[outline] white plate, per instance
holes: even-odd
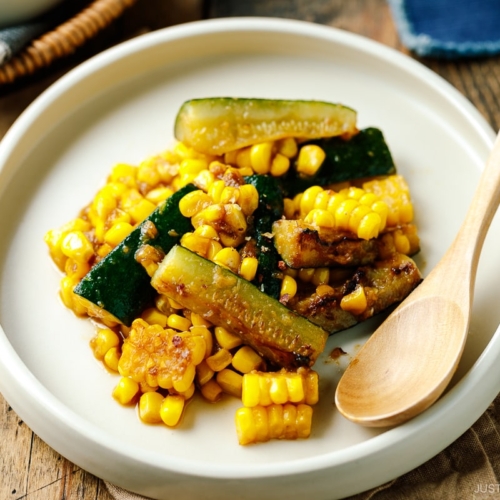
[[[44,232],[69,220],[90,200],[114,162],[137,162],[172,145],[173,118],[183,100],[216,95],[314,99],[342,102],[358,110],[360,127],[377,126],[383,130],[399,169],[411,186],[423,248],[418,260],[425,274],[436,263],[456,233],[493,140],[493,132],[480,115],[457,91],[423,66],[381,45],[338,30],[300,22],[252,18],[217,20],[183,25],[146,35],[103,53],[63,77],[30,106],[9,131],[0,147],[0,324],[0,390],[18,414],[45,441],[64,456],[99,477],[153,498],[202,499],[302,499],[307,496],[316,500],[338,498],[373,487],[414,468],[446,447],[477,419],[500,390],[500,339],[496,330],[500,322],[500,309],[495,302],[500,293],[500,262],[497,257],[500,229],[496,220],[487,239],[479,272],[470,338],[452,389],[431,409],[398,429],[375,431],[356,426],[340,416],[333,406],[335,385],[348,356],[335,363],[325,355],[316,366],[322,377],[321,402],[316,409],[311,439],[295,442],[279,441],[247,447],[237,445],[233,417],[237,402],[209,405],[197,400],[190,404],[180,429],[142,425],[133,410],[119,407],[109,396],[117,380],[95,361],[88,346],[94,328],[65,309],[57,298],[59,274],[50,262],[43,239]],[[338,346],[353,354],[381,318],[331,337],[326,353]]]

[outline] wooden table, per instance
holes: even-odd
[[[363,35],[404,52],[409,53],[401,44],[389,8],[384,0],[256,0],[252,1],[232,0],[139,0],[123,16],[72,56],[59,61],[47,70],[0,89],[0,139],[24,109],[53,82],[82,61],[115,44],[143,33],[176,24],[206,18],[238,16],[268,16],[306,20],[332,26]],[[103,482],[60,456],[35,435],[19,418],[0,395],[0,500],[113,500]],[[500,57],[459,61],[419,60],[449,81],[475,105],[496,131],[500,126]]]

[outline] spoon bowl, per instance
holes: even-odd
[[[348,419],[365,426],[380,427],[398,425],[416,416],[433,404],[447,387],[459,363],[467,338],[476,272],[483,243],[500,200],[500,133],[482,175],[465,219],[454,241],[442,259],[429,275],[389,316],[374,333],[350,363],[337,386],[335,399],[338,410]]]

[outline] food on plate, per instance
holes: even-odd
[[[243,401],[235,417],[238,440],[242,445],[270,440],[306,438],[311,432],[313,407],[319,399],[319,378],[313,367],[330,334],[352,326],[404,299],[422,280],[412,257],[420,248],[409,187],[397,170],[380,129],[357,129],[355,112],[345,106],[317,101],[211,98],[188,101],[181,106],[175,124],[176,143],[169,150],[146,159],[137,166],[120,163],[113,167],[105,184],[76,218],[44,235],[51,257],[63,273],[60,290],[61,301],[77,315],[93,319],[97,331],[90,343],[94,356],[119,378],[112,396],[122,405],[137,406],[141,421],[173,427],[181,425],[187,402],[196,395],[212,403],[231,397]]]

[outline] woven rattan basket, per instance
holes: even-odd
[[[35,73],[39,69],[49,66],[55,60],[71,54],[78,48],[117,18],[129,7],[134,4],[137,0],[94,0],[84,9],[73,17],[46,34],[34,40],[16,56],[6,63],[0,66],[0,84],[12,83],[18,78]]]

